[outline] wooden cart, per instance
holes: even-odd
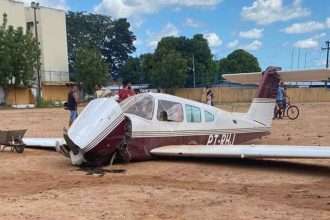
[[[8,130],[6,131],[0,130],[0,151],[4,151],[8,148],[13,152],[22,153],[24,152],[25,144],[24,146],[23,139],[24,135],[26,132],[26,130]]]

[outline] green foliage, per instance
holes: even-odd
[[[22,27],[16,28],[12,26],[6,26],[7,21],[6,16],[4,14],[3,23],[0,27],[0,85],[4,87],[13,86],[31,86],[33,82],[35,70],[38,68],[38,63],[37,61],[40,56],[40,50],[36,41],[30,33],[24,34]]]
[[[75,63],[76,81],[81,82],[84,89],[88,94],[93,94],[95,90],[95,85],[104,85],[107,80],[108,69],[106,64],[103,58],[101,53],[95,48],[89,47],[81,48],[77,49],[76,65]]]
[[[143,74],[144,82],[148,83],[152,83],[151,78],[152,73],[154,65],[154,61],[153,54],[149,53],[148,54],[144,54],[140,56],[139,60],[140,60],[141,69]]]
[[[155,55],[163,54],[170,50],[174,50],[180,53],[187,62],[188,67],[186,71],[187,73],[187,77],[185,85],[189,86],[193,86],[193,60],[195,65],[195,75],[196,85],[205,84],[214,82],[214,76],[216,68],[216,64],[213,60],[213,56],[209,47],[206,39],[201,34],[197,34],[191,39],[184,37],[166,37],[162,39],[159,43],[155,52]]]
[[[234,51],[225,58],[219,60],[219,73],[220,75],[224,74],[235,73],[259,72],[261,71],[257,58],[255,57],[251,54],[244,50],[240,49]]]
[[[39,108],[48,108],[59,107],[63,107],[63,105],[61,101],[47,100],[45,100],[41,98],[37,103],[36,107]]]
[[[191,39],[184,37],[165,37],[159,42],[154,54],[146,54],[142,55],[138,58],[130,58],[125,64],[120,74],[123,80],[129,80],[133,83],[139,83],[143,82],[152,84],[154,86],[168,90],[173,88],[193,85],[193,62],[195,66],[196,85],[207,84],[214,82],[214,78],[217,66],[212,55],[206,39],[204,39],[202,35],[196,35]]]
[[[142,83],[144,80],[144,75],[142,70],[142,66],[140,63],[140,59],[138,58],[129,58],[125,65],[121,68],[120,73],[120,75],[123,81],[126,80],[127,80],[133,83],[133,84]]]
[[[170,93],[174,88],[183,87],[187,76],[187,60],[178,52],[174,50],[170,50],[160,56],[154,57],[153,66],[150,77],[152,84],[156,87],[165,89]]]
[[[104,57],[113,76],[117,76],[121,67],[125,64],[129,57],[129,54],[133,53],[135,50],[133,43],[136,38],[133,33],[129,30],[130,26],[126,19],[111,20],[111,17],[102,15],[90,14],[79,12],[68,12],[66,17],[67,23],[68,55],[69,57],[70,71],[75,69],[76,58],[78,49],[82,47],[95,47],[100,51]]]

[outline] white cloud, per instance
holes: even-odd
[[[255,0],[251,6],[246,6],[242,8],[241,15],[244,19],[256,22],[258,24],[265,25],[270,24],[274,22],[281,21],[285,21],[296,18],[306,16],[310,14],[310,10],[301,6],[301,0],[293,0],[293,3],[290,5],[284,5],[282,0]]]
[[[325,22],[311,21],[300,23],[295,23],[283,29],[284,32],[290,34],[296,34],[312,32],[327,29],[325,28],[330,28],[330,18],[327,18]]]
[[[208,43],[210,47],[211,48],[215,48],[220,46],[220,44],[221,46],[223,42],[219,36],[215,33],[207,33],[203,34],[204,38],[207,39]]]
[[[143,42],[140,40],[136,39],[133,43],[134,46],[137,47],[141,45],[142,45]]]
[[[98,13],[107,14],[115,18],[127,17],[138,16],[144,14],[150,14],[154,13],[163,8],[170,7],[174,8],[187,7],[213,7],[220,3],[223,0],[102,0],[93,10]]]
[[[262,42],[258,40],[255,40],[249,44],[243,46],[240,48],[247,50],[254,51],[259,50],[262,46]]]
[[[36,2],[39,2],[40,6],[43,6],[53,8],[65,10],[67,10],[69,9],[69,5],[68,7],[66,0],[39,0]],[[22,0],[26,5],[30,5],[32,1],[36,1],[34,0]]]
[[[315,39],[311,38],[307,38],[309,39],[300,40],[294,43],[294,47],[307,49],[319,47],[319,42]]]
[[[254,28],[252,29],[244,32],[240,32],[239,35],[240,37],[250,39],[260,39],[263,35],[263,33],[264,29],[260,29]]]
[[[194,20],[196,19],[190,18],[186,18],[185,23],[184,22],[185,26],[186,26],[194,28],[198,28],[202,26],[202,24],[198,21]]]
[[[320,47],[319,42],[320,38],[321,38],[327,35],[324,33],[320,33],[322,34],[315,35],[309,38],[297,41],[292,45],[297,48],[309,49],[316,48]]]
[[[148,45],[150,48],[155,49],[157,46],[159,41],[164,37],[173,36],[177,36],[179,35],[179,31],[177,27],[171,23],[168,23],[160,32],[156,33],[148,32],[147,30],[147,35],[149,36]]]
[[[329,29],[330,27],[330,18],[329,16],[326,20],[326,25]]]
[[[259,50],[262,46],[262,42],[258,40],[255,40],[247,44],[239,44],[241,43],[237,40],[236,40],[229,42],[227,45],[228,48],[233,50],[236,49],[240,49],[238,48],[251,51],[255,51]]]
[[[236,40],[229,42],[227,45],[227,47],[231,49],[236,48],[238,47],[239,43],[239,41],[237,40]]]

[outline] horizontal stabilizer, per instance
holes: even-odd
[[[23,138],[23,143],[24,143],[26,147],[34,147],[50,149],[56,149],[57,146],[61,146],[61,145],[65,144],[65,140],[62,138]]]
[[[212,158],[319,158],[330,159],[330,147],[308,146],[275,145],[226,145],[220,146],[216,145],[176,145],[163,147],[156,148],[151,151],[152,155],[161,156],[189,157]]]
[[[288,82],[307,81],[326,81],[330,79],[330,70],[328,69],[314,69],[312,70],[308,70],[286,71],[280,71],[278,72],[280,76],[282,81]],[[233,82],[244,84],[259,84],[262,75],[259,71],[254,73],[248,73],[228,74],[224,74],[223,77],[227,80]]]

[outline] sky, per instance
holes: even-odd
[[[326,52],[320,49],[325,46],[325,41],[330,39],[330,0],[325,0],[39,0],[41,5],[75,11],[83,11],[108,15],[114,18],[127,18],[132,25],[131,29],[138,39],[134,42],[137,49],[133,56],[138,56],[144,53],[153,52],[159,40],[166,36],[183,36],[190,37],[201,32],[208,41],[215,59],[221,59],[234,50],[240,48],[248,51],[257,57],[263,69],[270,65],[276,65],[288,70],[293,69],[301,69],[320,68],[325,66],[326,58]],[[31,0],[22,0],[29,4]]]

